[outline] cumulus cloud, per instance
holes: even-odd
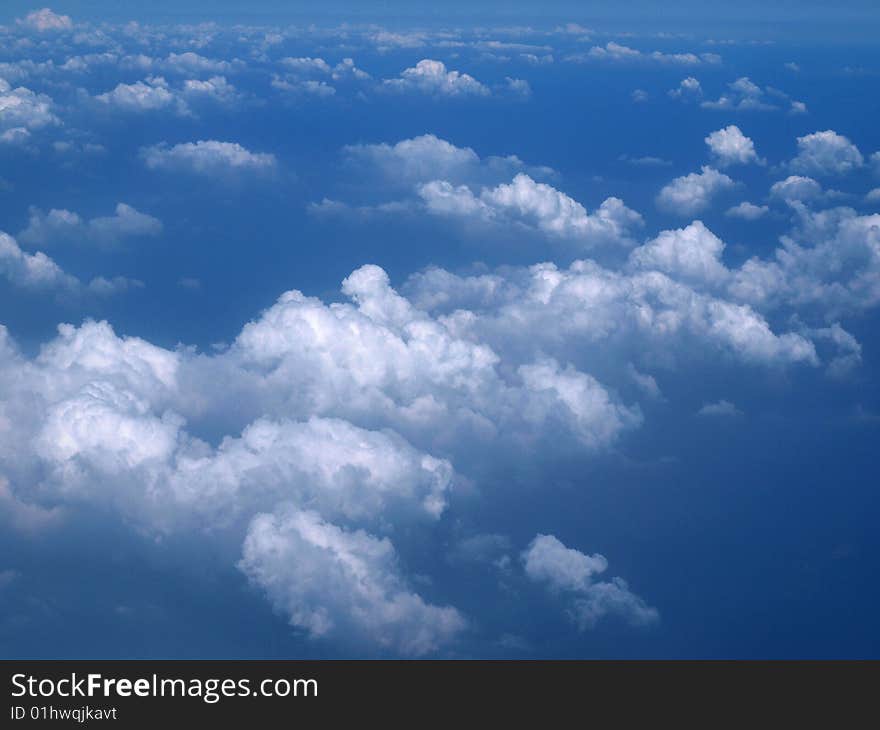
[[[31,289],[49,289],[74,290],[78,287],[79,283],[77,279],[66,273],[50,258],[41,252],[30,254],[22,251],[15,239],[7,234],[0,232],[0,271],[9,281],[18,286]]]
[[[188,114],[189,110],[185,103],[169,86],[166,80],[162,77],[150,77],[145,80],[130,84],[120,83],[112,90],[95,96],[97,102],[103,105],[124,111],[138,113],[161,110],[170,108],[180,114]]]
[[[359,177],[379,174],[385,186],[404,186],[411,189],[415,184],[439,180],[444,180],[458,185],[465,184],[472,186],[493,183],[509,178],[519,172],[524,172],[534,177],[553,177],[556,173],[550,168],[527,165],[515,155],[480,157],[471,147],[459,147],[433,134],[427,134],[402,140],[394,144],[361,144],[345,146],[342,152],[346,165],[354,169]]]
[[[699,81],[693,77],[687,77],[680,82],[678,87],[669,91],[668,95],[673,98],[696,98],[702,96],[702,87]]]
[[[700,173],[693,173],[676,178],[662,188],[656,199],[658,207],[668,212],[683,216],[689,216],[697,213],[707,208],[715,196],[734,187],[735,183],[730,177],[709,166],[703,166]]]
[[[69,16],[54,13],[50,8],[43,8],[42,9],[33,11],[17,21],[18,25],[40,32],[69,30],[73,28],[73,22]]]
[[[403,92],[414,91],[438,96],[451,97],[474,96],[489,96],[489,89],[470,75],[454,70],[448,70],[443,62],[424,58],[413,67],[405,69],[398,79],[387,79],[382,83],[386,89]]]
[[[790,203],[798,221],[796,228],[782,238],[782,244],[770,260],[751,258],[737,271],[730,289],[734,296],[764,307],[778,307],[784,305],[792,307],[820,306],[826,318],[843,311],[858,311],[875,306],[880,300],[880,215],[860,215],[850,208],[838,208],[813,212],[797,199]]]
[[[723,399],[716,402],[704,404],[698,411],[698,415],[703,416],[714,416],[729,417],[742,415],[742,413],[734,404],[729,401]]]
[[[604,617],[615,616],[637,626],[654,625],[659,619],[659,612],[630,590],[624,579],[616,577],[604,582],[594,578],[605,572],[609,564],[603,555],[595,554],[591,556],[566,546],[553,535],[537,534],[522,555],[525,572],[528,578],[544,585],[554,594],[565,600],[567,613],[581,631],[592,628]]]
[[[719,165],[724,166],[736,164],[762,163],[756,152],[753,141],[744,135],[737,125],[730,125],[708,135],[704,140],[712,153],[717,160]]]
[[[766,111],[777,110],[785,106],[793,114],[806,113],[806,106],[803,102],[794,100],[787,94],[781,90],[770,87],[761,87],[748,77],[740,77],[733,82],[729,83],[726,92],[721,94],[717,100],[706,100],[701,103],[702,108],[726,111]]]
[[[76,277],[66,272],[51,258],[41,251],[31,254],[23,251],[16,240],[4,232],[0,232],[0,274],[16,287],[37,292],[46,291],[53,293],[60,297],[69,297],[89,293],[101,296],[115,294],[129,289],[143,287],[142,282],[122,277],[106,278],[97,276],[86,285]]]
[[[430,451],[449,453],[474,475],[486,468],[472,448],[527,451],[564,440],[590,451],[605,448],[642,421],[638,409],[625,406],[594,377],[548,358],[516,360],[502,370],[499,356],[484,344],[456,337],[441,320],[419,311],[391,288],[383,270],[368,266],[351,273],[342,288],[353,304],[327,304],[292,291],[243,329],[231,346],[203,356],[190,349],[167,350],[135,337],[119,337],[106,322],[60,325],[58,336],[31,359],[20,354],[3,331],[0,377],[0,421],[16,425],[0,442],[0,463],[14,503],[45,510],[92,503],[116,511],[140,529],[160,534],[178,531],[243,541],[241,569],[293,623],[314,637],[326,636],[416,656],[448,644],[466,627],[456,609],[429,604],[409,588],[387,533],[390,527],[435,521],[447,509],[455,472],[449,460]],[[202,422],[230,430],[215,447],[188,431]],[[230,398],[244,407],[229,411]]]
[[[725,215],[729,217],[752,221],[760,219],[769,213],[769,207],[765,205],[757,205],[748,201],[744,201],[735,206],[733,206],[726,211]]]
[[[434,651],[453,640],[467,625],[457,609],[429,604],[409,588],[400,573],[394,548],[387,538],[377,538],[361,530],[349,531],[327,522],[314,512],[293,509],[279,515],[261,514],[253,519],[245,539],[240,568],[252,581],[266,592],[274,606],[288,616],[291,623],[314,637],[333,635],[351,639],[358,643],[368,641],[404,654],[417,656]]]
[[[699,348],[729,353],[741,361],[768,365],[818,362],[813,342],[799,333],[775,334],[763,316],[748,305],[698,290],[704,282],[695,279],[691,287],[654,268],[623,273],[606,269],[591,261],[577,261],[565,270],[548,263],[505,274],[462,277],[435,269],[413,278],[408,288],[416,302],[448,313],[446,323],[462,336],[478,337],[501,351],[547,352],[561,359],[588,359],[595,367],[601,362],[617,363],[628,357],[636,341],[639,352],[677,352],[680,358],[688,358],[687,342],[700,343]],[[642,257],[637,250],[632,255],[635,261]],[[459,309],[466,300],[469,311]]]
[[[27,227],[18,234],[18,240],[30,246],[39,246],[78,243],[84,242],[102,246],[115,246],[129,238],[154,237],[160,235],[163,229],[161,221],[124,203],[118,203],[114,215],[94,218],[86,221],[76,213],[62,209],[51,209],[47,214],[37,208],[31,208]]]
[[[821,185],[817,181],[812,178],[798,175],[792,175],[781,181],[774,182],[770,189],[770,196],[787,201],[806,201],[818,199],[823,195],[823,190]]]
[[[846,137],[831,130],[826,130],[810,134],[797,138],[798,155],[790,161],[789,166],[792,171],[809,175],[844,175],[864,165],[864,158],[856,146]]]
[[[55,114],[53,101],[46,95],[36,93],[24,87],[12,88],[6,80],[0,77],[0,128],[3,132],[18,136],[23,135],[32,130],[36,130],[51,125],[56,125],[61,122]],[[15,141],[10,138],[6,141]]]
[[[203,175],[224,174],[234,172],[267,172],[276,168],[277,160],[271,153],[252,152],[237,143],[212,140],[200,140],[196,142],[182,143],[172,146],[162,143],[141,149],[140,156],[144,163],[149,169],[167,171],[183,171]]]
[[[642,225],[641,216],[625,206],[619,198],[608,198],[593,214],[589,214],[582,205],[564,193],[547,184],[537,182],[526,174],[520,173],[508,184],[502,184],[490,189],[485,188],[476,196],[468,186],[454,186],[446,181],[433,181],[420,186],[417,191],[431,213],[475,220],[512,222],[532,226],[552,236],[582,241],[587,246],[611,243],[631,245],[630,231]]]
[[[719,283],[728,277],[728,271],[721,261],[724,243],[699,220],[682,229],[663,231],[655,238],[632,252],[630,258],[631,263],[638,268],[661,271],[670,275],[679,280],[706,283]]]
[[[684,65],[715,64],[720,63],[721,59],[717,54],[711,53],[696,54],[692,53],[679,53],[669,54],[658,51],[654,51],[646,53],[615,42],[611,41],[604,46],[594,46],[585,54],[571,54],[566,60],[576,61],[595,60],[600,60],[620,62],[651,62],[675,65]]]

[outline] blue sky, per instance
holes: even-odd
[[[0,20],[0,312],[0,654],[11,657],[875,657],[878,550],[875,457],[879,420],[877,305],[880,301],[880,62],[870,5],[768,4],[679,4],[664,18],[645,3],[616,14],[610,5],[549,4],[543,18],[525,1],[498,13],[490,2],[455,6],[443,16],[420,4],[328,5],[320,16],[290,4],[155,3],[149,16],[132,4],[84,2],[6,4]]]

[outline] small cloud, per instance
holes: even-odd
[[[723,399],[713,403],[704,404],[697,412],[699,416],[716,416],[729,417],[742,415],[742,412],[731,402]]]
[[[20,25],[39,32],[70,30],[74,26],[70,16],[57,14],[48,8],[43,8],[27,14],[24,19],[18,19],[16,22]]]
[[[202,289],[202,283],[200,279],[192,277],[181,277],[177,282],[177,286],[183,289],[193,291],[198,291]]]
[[[738,218],[745,220],[752,221],[757,220],[767,215],[769,211],[769,207],[765,205],[757,205],[747,201],[739,204],[728,209],[725,214],[727,217]]]
[[[456,70],[448,70],[443,62],[430,59],[423,59],[413,67],[405,69],[398,79],[387,79],[383,82],[386,89],[403,92],[414,91],[439,96],[453,97],[470,96],[487,96],[491,93],[488,88],[471,76]]]
[[[275,169],[277,162],[273,154],[252,152],[237,143],[212,140],[201,140],[196,142],[182,143],[169,147],[166,142],[141,149],[140,156],[146,166],[151,170],[174,171],[185,171],[203,175],[212,175],[231,172],[264,172]]]

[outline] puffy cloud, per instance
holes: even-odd
[[[827,130],[810,134],[797,138],[798,155],[790,161],[789,166],[794,172],[817,175],[842,175],[860,167],[864,164],[863,156],[856,146],[847,138],[831,130]]]
[[[54,104],[48,96],[36,93],[24,87],[12,88],[8,82],[0,77],[0,130],[7,132],[18,129],[27,131],[39,129],[51,125],[55,125],[61,123],[54,113]],[[24,132],[13,132],[13,134],[20,136]]]
[[[118,203],[114,215],[83,220],[78,214],[64,209],[51,209],[47,214],[36,208],[31,208],[28,226],[18,234],[18,239],[23,243],[33,246],[85,242],[105,246],[115,246],[125,239],[135,237],[154,237],[160,235],[163,229],[161,221],[124,203]]]
[[[814,344],[803,335],[792,332],[776,335],[763,317],[749,306],[701,292],[657,270],[636,271],[626,274],[606,269],[591,261],[576,261],[566,270],[547,263],[499,275],[460,277],[447,273],[415,276],[407,288],[416,302],[450,312],[445,321],[454,332],[488,342],[499,351],[551,354],[558,359],[589,360],[595,367],[607,359],[615,370],[634,352],[675,353],[686,360],[690,347],[727,352],[745,362],[769,364],[817,363]],[[466,297],[473,309],[459,310],[459,297]]]
[[[68,30],[73,29],[73,22],[69,16],[57,14],[47,7],[34,11],[26,15],[23,19],[19,19],[17,23],[27,28],[40,32]]]
[[[699,80],[693,77],[687,77],[680,82],[678,87],[669,91],[668,95],[673,98],[695,98],[701,96],[703,92]]]
[[[217,74],[229,73],[237,66],[243,66],[242,62],[237,59],[233,62],[207,58],[196,53],[189,51],[179,54],[172,52],[161,64],[164,69],[182,74],[206,73]]]
[[[386,79],[383,83],[385,88],[397,91],[417,91],[428,94],[450,97],[471,96],[486,96],[490,94],[489,89],[470,75],[454,70],[448,70],[443,62],[429,59],[423,59],[417,63],[415,67],[408,68],[403,71],[398,79]]]
[[[642,419],[639,410],[627,408],[614,402],[604,387],[592,376],[579,372],[570,366],[563,370],[553,359],[519,367],[519,372],[527,389],[537,394],[547,393],[550,402],[536,409],[535,417],[540,424],[555,405],[561,406],[557,413],[570,422],[569,428],[578,435],[581,441],[592,448],[599,448],[615,439],[617,434],[627,429],[640,425]],[[526,412],[526,419],[533,415]]]
[[[737,164],[762,163],[761,159],[757,156],[753,141],[744,135],[737,125],[730,125],[708,135],[705,140],[712,153],[717,159],[719,164],[723,166]]]
[[[0,231],[0,273],[15,286],[36,291],[45,290],[52,291],[60,296],[67,296],[88,293],[99,295],[108,295],[143,286],[142,282],[122,277],[107,279],[103,277],[96,277],[86,285],[74,276],[66,272],[51,258],[41,251],[30,254],[22,250],[14,238]]]
[[[519,172],[525,172],[534,177],[551,177],[555,174],[552,168],[529,166],[514,155],[480,157],[471,147],[459,147],[433,134],[426,134],[414,138],[402,140],[392,145],[386,143],[348,145],[342,151],[346,165],[356,168],[356,176],[361,177],[379,174],[384,185],[398,186],[402,185],[410,189],[416,184],[438,180],[447,181],[457,185],[466,184],[473,187],[482,184],[493,184],[509,178]]]
[[[782,245],[771,260],[750,259],[737,271],[731,286],[731,293],[738,298],[765,307],[787,306],[792,307],[820,306],[825,317],[833,316],[839,311],[857,311],[875,306],[880,300],[880,215],[859,215],[850,208],[838,208],[813,213],[800,201],[792,201],[792,206],[799,223],[796,229],[782,238]]]
[[[352,58],[346,57],[334,66],[329,65],[323,58],[301,57],[287,57],[279,61],[280,65],[297,76],[308,76],[313,75],[328,76],[337,81],[348,79],[361,80],[361,81],[369,79],[370,75],[356,66]]]
[[[190,79],[184,81],[181,93],[192,102],[204,99],[210,99],[223,104],[235,104],[241,97],[234,85],[228,82],[225,76],[213,76],[206,80]]]
[[[817,181],[812,178],[803,176],[794,175],[788,177],[784,180],[774,183],[770,189],[770,196],[787,201],[805,201],[814,200],[822,196],[823,192],[822,187]]]
[[[280,59],[279,63],[283,66],[293,71],[309,73],[317,73],[329,75],[331,72],[331,68],[327,62],[322,58],[302,57],[288,57]]]
[[[698,411],[698,415],[703,416],[716,416],[729,417],[742,415],[742,413],[734,404],[729,401],[723,399],[716,402],[704,404]]]
[[[506,91],[509,93],[522,98],[527,98],[531,96],[532,92],[530,84],[526,80],[515,78],[505,77]]]
[[[777,89],[769,87],[762,88],[747,77],[741,77],[728,84],[728,91],[720,95],[717,100],[708,100],[701,102],[701,106],[707,109],[737,111],[767,111],[780,109],[780,104],[787,105],[791,114],[806,113],[806,105],[802,102],[794,100],[786,93]]]
[[[634,625],[648,625],[656,623],[660,618],[657,610],[647,605],[643,599],[631,592],[625,581],[620,578],[613,578],[608,581],[596,581],[594,577],[606,571],[608,564],[604,556],[597,554],[590,556],[567,547],[553,535],[538,534],[523,553],[522,557],[527,578],[545,585],[553,594],[561,594],[565,599],[570,617],[581,630],[593,628],[599,620],[607,616],[616,616]]]
[[[387,539],[379,539],[361,530],[349,531],[325,521],[314,512],[292,509],[278,514],[260,514],[254,518],[245,540],[240,568],[252,581],[266,592],[275,607],[289,616],[290,622],[314,637],[333,635],[415,656],[434,651],[453,640],[467,625],[455,608],[431,605],[409,588],[400,573],[394,548]]]
[[[196,142],[182,143],[170,147],[165,143],[143,148],[140,153],[141,158],[149,169],[169,171],[185,171],[203,175],[212,175],[233,172],[265,172],[273,170],[278,162],[273,154],[252,152],[237,143],[212,140],[200,140]]]
[[[455,180],[467,179],[479,172],[480,158],[474,150],[468,147],[460,148],[432,134],[427,134],[418,137],[402,140],[392,145],[386,143],[351,145],[344,148],[343,153],[348,160],[380,170],[385,177],[391,180],[403,180],[409,184],[436,179]]]
[[[29,130],[23,127],[14,127],[0,133],[0,141],[4,144],[17,145],[26,143],[31,138],[31,134]]]
[[[574,54],[566,60],[583,61],[589,59],[605,60],[620,62],[654,62],[663,64],[682,65],[698,65],[704,63],[714,64],[719,63],[721,59],[717,54],[709,53],[698,54],[690,53],[681,53],[669,54],[658,51],[646,53],[612,41],[603,46],[595,46],[590,49],[587,54]]]
[[[681,280],[712,284],[720,283],[728,277],[728,271],[721,261],[724,243],[716,236],[699,220],[682,229],[663,231],[655,238],[633,251],[630,256],[631,263],[638,268],[661,271]]]
[[[765,205],[758,205],[745,201],[728,209],[725,214],[726,216],[751,221],[757,220],[763,217],[769,213],[769,207]]]
[[[94,98],[101,104],[128,112],[146,112],[173,108],[178,114],[189,114],[188,107],[169,86],[165,79],[161,77],[150,77],[143,81],[139,81],[132,84],[119,83],[113,90],[98,95]]]
[[[336,88],[320,77],[325,77],[337,83],[365,82],[371,78],[369,74],[356,66],[352,58],[345,58],[333,67],[322,58],[302,57],[287,57],[278,62],[285,69],[285,74],[273,74],[271,85],[276,89],[293,94],[329,97],[336,95]]]
[[[50,258],[41,252],[29,254],[21,250],[14,238],[5,233],[0,232],[0,272],[10,281],[14,284],[25,288],[40,289],[44,288],[68,290],[75,290],[79,284],[78,280],[66,273]]]
[[[732,189],[735,185],[734,181],[728,176],[709,166],[703,166],[700,173],[693,173],[676,178],[662,188],[656,199],[657,206],[668,212],[683,216],[689,216],[706,209],[717,194]]]
[[[586,246],[599,245],[608,243],[631,245],[630,232],[643,224],[641,216],[627,207],[620,199],[610,198],[604,201],[594,214],[589,214],[582,205],[564,193],[547,184],[537,182],[528,175],[520,172],[509,184],[501,184],[494,188],[484,188],[477,197],[468,186],[454,186],[446,181],[433,181],[420,186],[417,190],[431,213],[470,219],[513,222],[533,226],[549,235],[581,241]]]

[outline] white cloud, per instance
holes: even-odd
[[[98,95],[94,98],[101,104],[120,110],[139,113],[173,108],[176,113],[185,115],[189,113],[189,109],[185,103],[169,86],[166,80],[161,77],[150,77],[143,81],[139,81],[132,84],[119,83],[113,90]]]
[[[125,239],[133,237],[154,237],[161,234],[163,227],[161,221],[124,203],[118,203],[114,215],[83,220],[78,214],[64,209],[52,209],[47,213],[31,207],[28,226],[17,235],[21,242],[31,246],[39,246],[78,243],[84,242],[102,246],[115,246]]]
[[[29,89],[23,87],[13,88],[4,79],[0,78],[0,130],[8,131],[13,129],[34,130],[51,125],[58,125],[60,121],[54,112],[54,104],[48,96],[36,93]],[[22,132],[13,132],[14,135],[20,136]]]
[[[641,598],[630,591],[626,582],[619,578],[613,578],[608,581],[598,581],[594,578],[607,570],[607,560],[600,554],[590,556],[567,547],[554,536],[538,534],[532,541],[522,556],[526,575],[533,581],[545,584],[552,593],[562,595],[565,599],[570,617],[580,630],[593,628],[599,620],[607,616],[616,616],[634,625],[650,625],[659,621],[659,613]]]
[[[73,290],[79,287],[79,282],[73,277],[66,273],[50,258],[41,252],[29,254],[21,250],[14,238],[0,231],[0,272],[15,285],[32,289],[48,289]]]
[[[703,166],[700,173],[693,173],[676,178],[662,188],[656,199],[658,207],[668,212],[683,216],[690,216],[703,210],[709,206],[715,196],[722,192],[732,189],[735,185],[734,181],[726,175],[709,166]]]
[[[812,212],[800,201],[795,200],[790,203],[800,225],[782,239],[782,245],[770,260],[750,259],[737,271],[731,286],[731,293],[742,300],[764,307],[775,307],[786,305],[790,307],[821,306],[825,317],[835,316],[839,311],[859,311],[880,304],[880,215],[858,215],[853,209],[841,208]]]
[[[169,171],[186,171],[204,175],[226,174],[232,172],[266,172],[275,169],[277,162],[273,154],[252,152],[237,143],[212,140],[198,140],[200,141],[178,144],[170,147],[165,143],[143,148],[140,153],[141,158],[149,169]]]
[[[459,336],[474,337],[489,343],[500,352],[540,352],[560,359],[589,361],[594,367],[601,361],[619,363],[634,348],[644,355],[655,352],[689,358],[688,341],[702,350],[727,352],[744,362],[777,365],[796,363],[817,364],[817,357],[812,341],[797,333],[775,334],[765,319],[750,306],[699,291],[659,271],[647,270],[625,274],[606,269],[591,261],[576,261],[566,270],[547,263],[500,275],[461,277],[437,270],[413,277],[408,287],[415,302],[449,312],[444,322]],[[471,309],[462,312],[460,298],[468,302]]]
[[[683,229],[662,231],[657,237],[631,252],[630,261],[636,268],[661,271],[671,275],[680,280],[700,283],[715,284],[722,282],[728,277],[728,271],[721,261],[724,243],[716,236],[700,221],[695,221]]]
[[[191,51],[179,54],[172,52],[160,65],[166,70],[181,74],[208,73],[217,75],[227,73],[237,67],[241,67],[243,63],[237,59],[232,62],[207,58]]]
[[[69,30],[73,28],[73,22],[69,16],[57,14],[47,7],[42,9],[33,11],[28,14],[24,18],[17,21],[20,25],[39,32]]]
[[[678,87],[669,91],[668,95],[673,98],[694,98],[702,96],[702,88],[699,80],[693,77],[687,77],[680,82]]]
[[[721,166],[737,164],[762,163],[756,152],[753,141],[744,135],[737,125],[729,125],[710,134],[704,140]]]
[[[632,230],[642,225],[641,216],[616,198],[609,198],[591,215],[582,205],[564,193],[547,184],[537,182],[525,173],[518,173],[510,183],[483,189],[477,197],[468,186],[454,186],[446,181],[437,180],[419,186],[418,192],[430,212],[467,219],[526,224],[553,236],[579,241],[586,246],[606,244],[632,245],[630,235]]]
[[[246,536],[240,568],[251,580],[265,591],[274,605],[288,615],[292,624],[305,630],[312,638],[332,635],[353,637],[357,642],[370,643],[408,655],[418,656],[436,650],[456,637],[467,625],[455,608],[430,605],[411,590],[400,574],[394,549],[388,539],[380,539],[361,531],[349,531],[327,522],[313,512],[292,509],[279,515],[261,514],[254,518]]]
[[[743,415],[742,413],[734,404],[729,401],[723,399],[716,402],[704,404],[698,411],[698,415],[703,416],[726,416],[726,417]]]
[[[728,209],[725,214],[726,216],[751,221],[757,220],[763,217],[769,213],[769,207],[765,205],[758,205],[745,201]]]
[[[770,196],[787,201],[792,201],[796,200],[805,201],[814,200],[821,197],[823,193],[822,187],[817,181],[812,178],[803,176],[793,175],[781,181],[778,181],[771,186],[770,191]]]
[[[527,165],[515,155],[480,157],[471,147],[459,147],[432,134],[426,134],[414,138],[402,140],[392,145],[386,143],[349,145],[342,149],[346,165],[355,168],[351,174],[361,178],[377,174],[381,176],[383,186],[403,186],[411,190],[415,184],[440,180],[473,186],[498,182],[507,179],[520,172],[525,172],[534,177],[555,177],[553,169]]]
[[[347,159],[378,169],[390,180],[403,180],[408,184],[436,179],[441,179],[461,181],[477,174],[481,160],[474,150],[468,147],[460,148],[432,134],[427,134],[415,138],[402,140],[393,145],[386,144],[352,145],[345,147],[343,152]]]
[[[788,106],[790,114],[806,113],[806,106],[803,102],[794,100],[787,94],[781,90],[770,87],[763,88],[756,84],[749,77],[741,77],[728,84],[728,91],[721,94],[717,100],[706,100],[701,103],[702,108],[726,111],[765,111],[778,110],[781,104]]]
[[[408,68],[403,71],[398,79],[386,79],[383,83],[385,88],[397,91],[417,91],[428,94],[450,97],[471,96],[486,96],[490,94],[489,89],[470,75],[454,70],[448,70],[443,62],[429,59],[423,59],[417,63],[415,67]]]
[[[798,155],[790,161],[789,167],[795,172],[811,175],[844,175],[864,165],[863,156],[855,145],[847,138],[831,130],[827,130],[810,134],[797,138]]]
[[[204,99],[209,99],[224,104],[229,105],[237,103],[241,98],[235,86],[227,81],[224,76],[213,76],[206,80],[188,79],[183,82],[181,93],[192,102]]]
[[[329,75],[331,72],[331,66],[322,58],[303,57],[285,57],[278,62],[286,68],[295,71],[305,73],[316,73]]]
[[[675,65],[697,65],[705,63],[712,64],[720,63],[720,58],[717,54],[709,53],[698,54],[690,53],[679,53],[669,54],[658,51],[645,53],[610,40],[605,46],[595,46],[590,49],[587,54],[573,54],[565,60],[582,61],[589,59],[603,60],[619,62],[652,62]]]

